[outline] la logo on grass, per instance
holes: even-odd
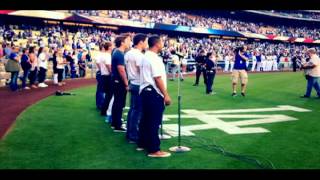
[[[252,114],[258,112],[278,112],[283,111],[306,112],[310,112],[310,110],[288,105],[280,105],[275,107],[269,108],[241,109],[224,110],[208,111],[201,111],[193,109],[188,109],[182,110],[181,120],[183,121],[183,118],[192,118],[200,120],[204,124],[193,125],[189,125],[181,126],[181,136],[194,136],[193,131],[213,129],[218,129],[223,131],[229,134],[239,134],[262,133],[266,133],[271,131],[264,128],[258,127],[245,127],[243,126],[255,125],[288,121],[293,121],[298,119],[286,115],[278,114]],[[178,135],[177,128],[177,124],[163,124],[163,128],[164,132],[174,137]],[[164,115],[164,121],[169,121],[173,119],[177,119],[177,115]],[[245,120],[233,121],[227,122],[222,120],[227,118],[234,119],[243,119]]]

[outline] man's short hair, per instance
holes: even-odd
[[[244,45],[242,46],[240,46],[238,51],[241,50],[239,51],[243,52],[245,47],[247,46]]]
[[[307,52],[312,54],[316,54],[316,49],[314,48],[309,48],[307,51]]]
[[[151,48],[155,46],[156,44],[160,42],[160,37],[157,35],[153,35],[149,37],[148,40],[148,44],[149,48]]]
[[[22,53],[25,53],[28,49],[29,48],[23,48]]]
[[[117,37],[116,38],[114,41],[117,48],[119,48],[120,47],[122,42],[124,42],[127,37],[130,37],[130,34],[126,33],[125,34],[121,34]]]
[[[138,45],[141,40],[143,42],[147,39],[147,35],[140,33],[136,34],[133,38],[133,44],[134,46]]]

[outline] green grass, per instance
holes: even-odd
[[[145,153],[135,151],[135,145],[126,143],[124,134],[114,133],[95,109],[95,86],[73,90],[76,96],[55,97],[51,96],[26,109],[18,118],[11,132],[0,143],[0,169],[7,169],[102,169],[257,169],[256,165],[227,156],[215,151],[209,151],[190,141],[191,137],[183,137],[183,145],[193,148],[191,152],[180,154],[173,154],[170,158],[156,159],[148,158]],[[247,108],[257,108],[274,107],[278,105],[291,105],[313,110],[305,113],[286,111],[277,113],[288,115],[297,118],[297,121],[282,122],[249,126],[247,127],[262,127],[268,129],[270,133],[245,134],[231,135],[217,129],[195,131],[196,137],[209,139],[221,146],[228,151],[238,154],[256,156],[270,160],[276,168],[284,169],[293,168],[320,168],[319,118],[320,112],[318,99],[302,99],[298,97],[304,93],[306,83],[301,73],[274,73],[270,74],[250,74],[247,98],[238,97],[232,98],[230,76],[225,75],[216,77],[215,87],[216,95],[212,96],[206,96],[204,86],[192,87],[194,78],[187,78],[182,84],[181,90],[182,94],[182,109],[213,110]],[[165,114],[177,114],[177,82],[168,82],[169,92],[173,100],[173,104],[165,109]],[[177,138],[162,141],[161,147],[165,150],[177,144]],[[183,125],[198,124],[203,123],[196,119],[182,119]],[[176,119],[164,123],[177,123]],[[272,114],[270,111],[258,114]],[[225,121],[232,121],[235,119],[225,119]]]

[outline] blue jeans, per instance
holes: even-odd
[[[12,91],[16,91],[18,88],[18,86],[17,81],[19,72],[18,71],[16,72],[11,72],[11,77],[10,88]]]
[[[312,88],[313,86],[316,91],[318,96],[320,97],[320,89],[319,82],[320,78],[318,77],[312,77],[310,75],[307,81],[307,88],[305,96],[310,97],[311,95]]]
[[[104,96],[103,85],[101,81],[101,73],[98,71],[96,74],[97,85],[96,94],[96,105],[97,109],[101,109],[104,99]]]
[[[63,79],[67,79],[65,78],[69,77],[69,67],[66,65],[64,69],[63,78]]]
[[[81,77],[85,77],[86,72],[85,69],[79,68],[79,76]]]
[[[142,109],[141,98],[139,94],[139,85],[130,84],[129,86],[130,92],[130,108],[127,117],[127,131],[126,135],[127,139],[133,141],[137,142],[138,140],[138,127],[142,114]]]
[[[22,80],[22,88],[25,88],[26,86],[26,82],[30,72],[30,69],[26,69],[28,70],[24,70],[23,76],[21,80]]]
[[[77,77],[76,72],[76,68],[73,64],[71,67],[71,77],[72,79]]]

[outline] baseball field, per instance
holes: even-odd
[[[168,158],[153,159],[146,156],[146,152],[139,152],[135,150],[136,146],[126,142],[124,133],[114,133],[95,108],[95,86],[88,86],[75,89],[70,91],[76,96],[50,96],[37,102],[23,111],[17,118],[10,131],[0,142],[0,169],[262,169],[313,169],[320,168],[320,132],[320,112],[319,105],[320,101],[313,91],[311,99],[303,99],[299,97],[305,93],[306,82],[301,72],[294,73],[288,72],[281,73],[263,73],[249,74],[249,83],[246,97],[242,97],[239,92],[238,97],[231,97],[231,82],[230,75],[217,75],[214,84],[215,95],[206,95],[202,79],[198,87],[192,86],[195,77],[188,77],[181,84],[182,107],[181,116],[181,145],[190,147],[192,151],[183,153],[174,153]],[[161,149],[167,150],[178,143],[177,129],[178,105],[177,81],[168,81],[168,87],[173,103],[165,109],[163,133],[172,136],[172,138],[161,142]],[[128,112],[127,107],[124,112]]]

